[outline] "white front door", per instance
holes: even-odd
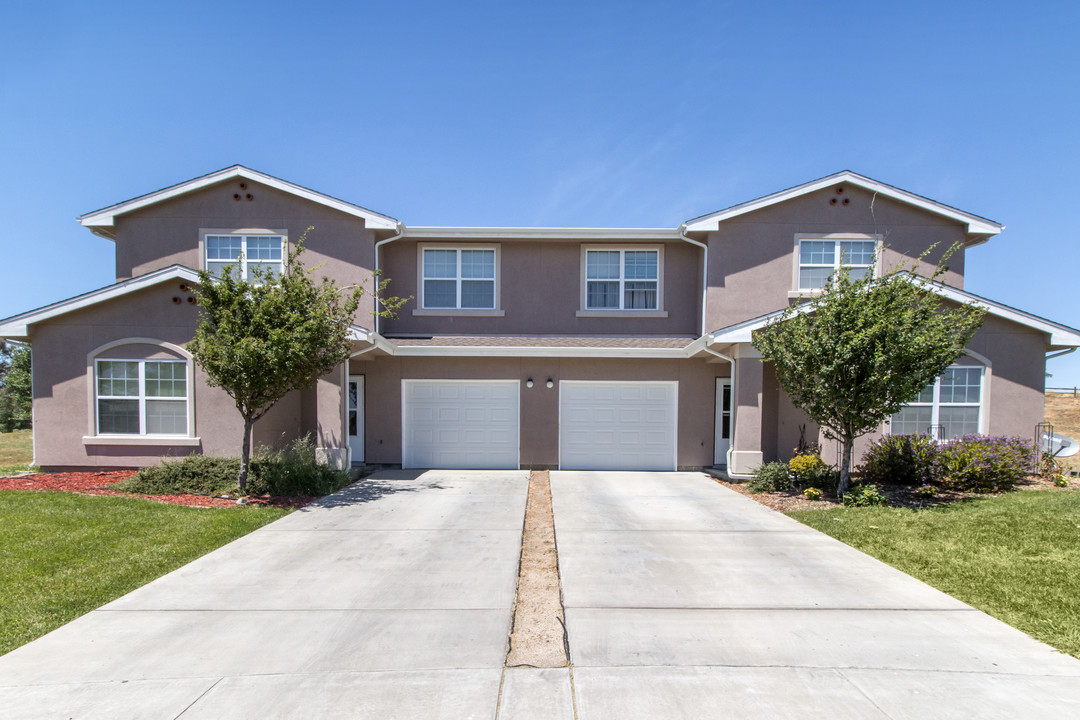
[[[519,418],[520,382],[516,380],[402,380],[402,467],[409,468],[477,469],[517,469],[519,465]]]
[[[727,453],[730,448],[731,438],[731,422],[732,388],[730,378],[717,378],[716,383],[714,465],[727,467]]]
[[[671,471],[676,469],[677,421],[677,381],[561,381],[559,418],[560,468],[572,470],[636,470]]]
[[[352,464],[361,464],[365,461],[364,438],[364,376],[360,375],[355,376],[351,375],[348,377],[347,396],[347,420],[348,438]]]

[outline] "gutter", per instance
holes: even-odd
[[[398,221],[396,225],[396,234],[381,241],[377,241],[374,246],[374,269],[376,273],[380,270],[379,261],[379,249],[384,245],[397,240],[404,236],[405,232],[405,226],[402,222]],[[377,335],[380,331],[379,299],[376,288],[372,288],[375,301],[374,331]],[[378,282],[377,275],[373,281],[377,286]]]
[[[1053,359],[1059,357],[1069,354],[1077,350],[1076,346],[1064,350],[1045,355],[1045,360]]]

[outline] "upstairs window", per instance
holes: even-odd
[[[798,290],[818,290],[827,287],[832,278],[841,265],[848,267],[851,279],[856,280],[863,279],[871,269],[875,260],[877,244],[874,239],[849,239],[801,238],[798,244]]]
[[[187,364],[183,361],[135,360],[96,360],[95,376],[97,435],[121,435],[186,436],[188,432],[188,397]]]
[[[585,252],[585,286],[586,310],[659,310],[659,249],[590,249]]]
[[[943,375],[923,389],[914,400],[891,417],[890,432],[894,434],[929,434],[940,440],[947,440],[979,432],[980,423],[983,373],[982,367],[962,366],[951,366]]]
[[[226,235],[205,235],[205,266],[208,273],[215,277],[221,277],[226,266],[236,266],[240,278],[247,281],[254,280],[254,269],[259,268],[269,270],[273,276],[280,276],[284,271],[284,261],[283,254],[284,238],[280,235],[252,235],[230,234]],[[234,270],[234,277],[238,274]]]
[[[496,253],[494,248],[424,248],[422,256],[422,308],[436,310],[494,310],[496,306]]]

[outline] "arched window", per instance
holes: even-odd
[[[191,437],[193,433],[193,370],[191,355],[176,345],[146,338],[130,338],[110,343],[94,350],[88,358],[93,402],[91,428],[92,435],[99,437]]]

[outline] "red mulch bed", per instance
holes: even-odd
[[[152,495],[129,493],[111,489],[113,484],[126,480],[135,474],[135,469],[114,471],[47,473],[31,474],[0,478],[0,490],[38,490],[70,492],[88,495],[106,495],[143,498],[169,504],[197,507],[236,507],[236,500],[232,498],[190,494],[172,495]],[[278,507],[298,508],[307,505],[316,498],[307,496],[248,496],[248,505],[267,505]]]

